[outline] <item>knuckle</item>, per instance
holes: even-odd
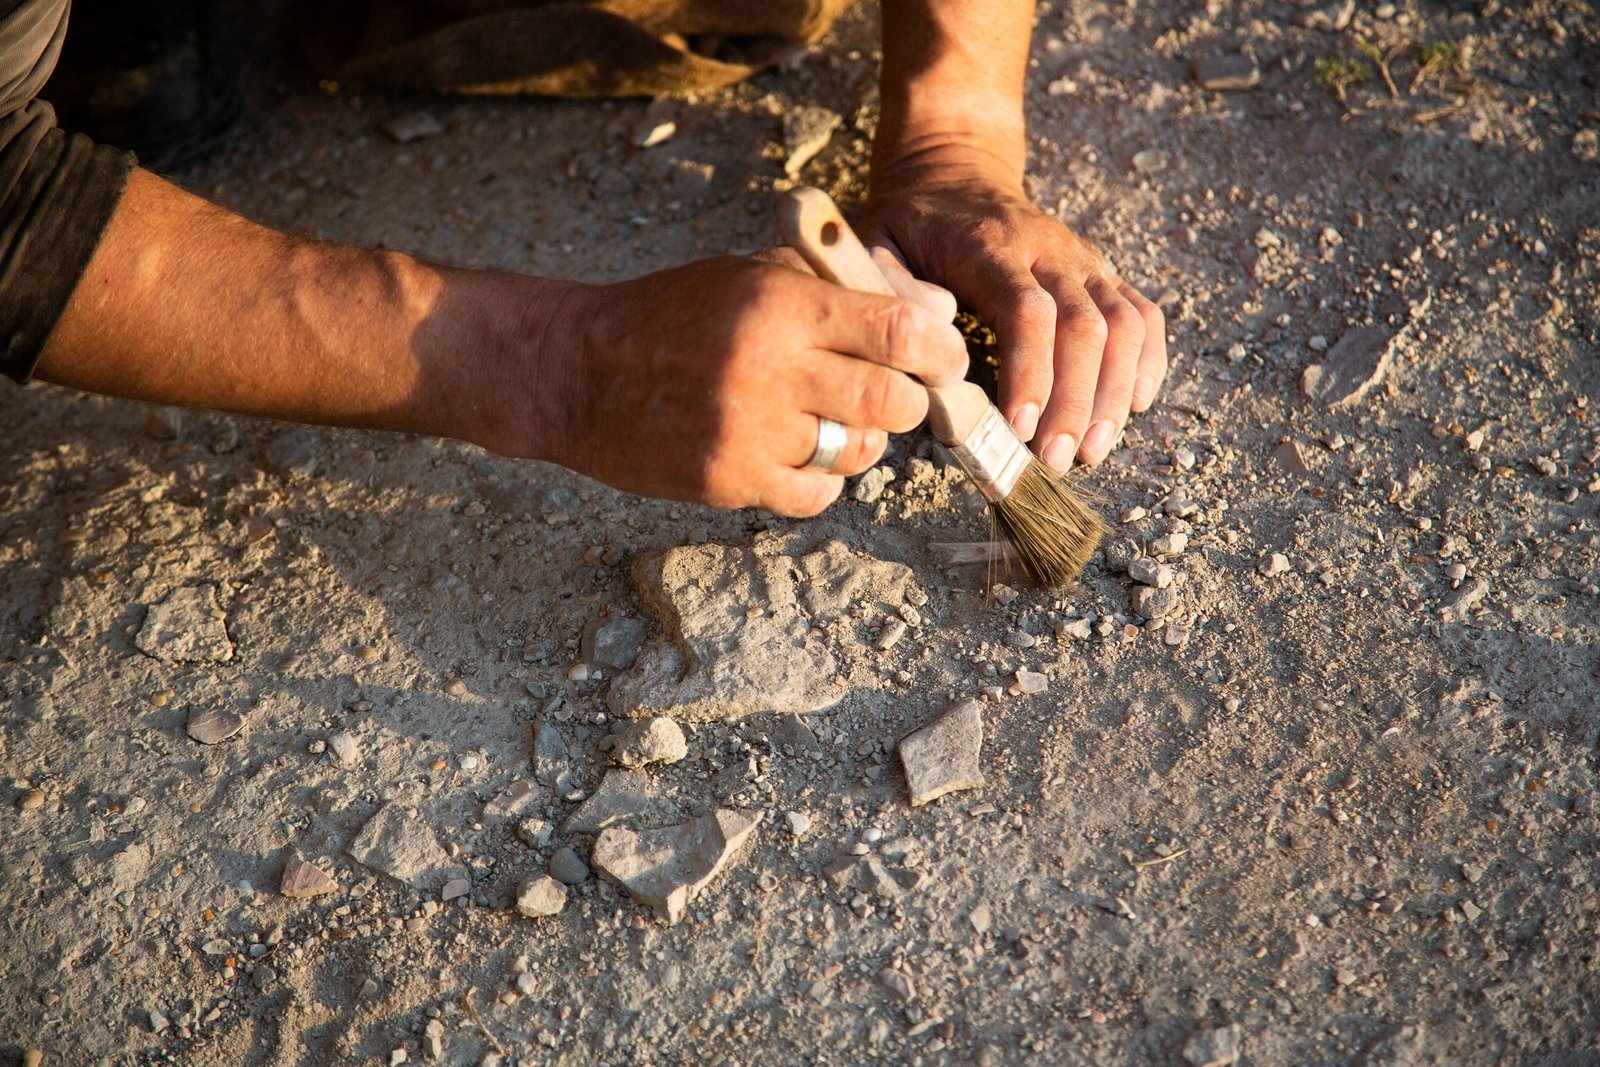
[[[1143,317],[1132,304],[1124,300],[1111,303],[1102,313],[1108,328],[1108,333],[1137,335],[1141,340],[1145,329],[1145,321]]]
[[[886,310],[882,324],[883,351],[894,361],[902,360],[917,352],[920,320],[913,305],[903,302],[896,302]]]
[[[1014,315],[1021,327],[1025,329],[1053,329],[1058,313],[1058,309],[1054,298],[1045,290],[1035,285],[1018,288],[1012,295],[1011,300]]]
[[[1092,304],[1074,305],[1068,312],[1066,318],[1066,326],[1074,333],[1086,336],[1102,342],[1109,336],[1109,325],[1105,316],[1100,309]]]
[[[897,399],[895,393],[896,380],[893,373],[881,368],[868,368],[868,372],[861,377],[855,401],[858,418],[851,421],[858,425],[869,427],[883,427],[893,420]]]

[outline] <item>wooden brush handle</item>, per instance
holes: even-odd
[[[849,289],[889,296],[898,296],[829,196],[819,189],[803,187],[790,190],[780,198],[779,227],[785,242],[801,255],[818,276]],[[965,381],[949,385],[928,386],[930,428],[941,442],[951,447],[965,444],[991,404],[987,396],[978,385]]]

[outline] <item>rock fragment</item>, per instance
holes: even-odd
[[[563,910],[567,896],[566,887],[549,875],[540,875],[526,881],[519,886],[514,908],[519,914],[530,917],[545,917],[558,914]]]
[[[1272,577],[1290,570],[1290,563],[1286,555],[1279,553],[1272,553],[1262,558],[1256,570],[1263,576]]]
[[[229,706],[192,708],[187,718],[186,731],[193,740],[206,745],[217,744],[238,734],[245,724],[245,718]]]
[[[607,699],[614,712],[631,718],[663,713],[681,721],[732,719],[767,711],[805,713],[834,706],[846,693],[836,682],[839,667],[832,653],[813,636],[813,629],[843,617],[862,604],[897,613],[913,585],[910,568],[857,554],[838,541],[828,541],[811,551],[802,550],[800,535],[763,534],[746,547],[710,544],[685,546],[639,558],[631,571],[636,587],[665,632],[648,642],[631,672],[612,680]]]
[[[810,757],[822,755],[824,750],[815,734],[800,716],[791,713],[776,715],[769,732],[769,738],[773,746],[781,751],[791,751],[795,756]]]
[[[1015,673],[1014,689],[1016,695],[1034,695],[1048,691],[1048,678],[1044,673],[1019,668]]]
[[[632,667],[649,636],[648,627],[643,621],[626,615],[608,615],[593,620],[585,627],[580,646],[580,654],[583,661],[615,673],[627,670]]]
[[[1367,326],[1348,330],[1326,353],[1321,362],[1308,367],[1302,375],[1302,390],[1307,397],[1329,408],[1343,408],[1358,402],[1383,380],[1393,363],[1395,355],[1395,337],[1386,328]]]
[[[1185,1043],[1182,1053],[1185,1060],[1194,1067],[1230,1067],[1238,1061],[1242,1050],[1242,1037],[1239,1025],[1235,1023],[1214,1029],[1198,1029]]]
[[[916,994],[915,984],[911,976],[903,970],[895,967],[887,966],[880,969],[877,975],[878,981],[894,996],[903,1003],[912,1000]]]
[[[549,844],[554,830],[552,824],[545,819],[534,817],[519,822],[516,828],[516,833],[519,839],[531,848],[542,848]]]
[[[228,662],[233,656],[233,647],[225,627],[225,617],[217,602],[217,586],[208,584],[174,588],[160,601],[148,607],[143,624],[134,639],[135,646],[143,653],[168,663],[185,663]]]
[[[911,805],[918,806],[954,791],[981,788],[984,782],[979,763],[983,732],[981,711],[977,700],[967,699],[952,705],[923,727],[901,739],[898,750],[907,781]]]
[[[1311,470],[1297,442],[1290,440],[1283,442],[1275,448],[1272,454],[1272,460],[1282,470],[1297,477],[1309,476]]]
[[[874,642],[874,646],[879,650],[884,651],[891,649],[904,637],[908,630],[907,622],[897,618],[888,620],[881,629]]]
[[[563,847],[553,854],[548,865],[548,870],[551,877],[565,885],[578,885],[588,880],[592,873],[590,868],[572,847]]]
[[[564,833],[594,833],[611,826],[644,818],[670,809],[649,775],[645,772],[613,769],[608,771],[600,786],[571,814],[563,825]]]
[[[440,893],[440,900],[447,903],[453,900],[466,896],[471,890],[470,880],[464,877],[458,877],[447,880],[442,887]]]
[[[280,879],[279,891],[282,895],[298,899],[311,898],[335,892],[340,888],[337,882],[319,867],[296,856],[291,856],[286,863]]]
[[[890,868],[876,855],[857,855],[846,852],[835,857],[823,869],[823,876],[834,888],[870,893],[886,899],[898,899],[921,888],[926,878],[920,871],[901,868]]]
[[[382,124],[382,131],[395,142],[404,144],[440,135],[444,132],[443,127],[433,115],[423,110],[400,115],[390,119]]]
[[[548,711],[535,723],[533,760],[535,777],[539,783],[558,788],[568,769],[568,749],[559,728]]]
[[[1260,77],[1255,57],[1244,53],[1233,53],[1194,58],[1190,67],[1192,77],[1202,88],[1213,91],[1240,91],[1254,89],[1259,85]]]
[[[331,736],[328,740],[328,744],[339,762],[347,764],[355,762],[359,757],[359,747],[355,737],[349,733],[341,731]]]
[[[882,496],[889,483],[895,478],[894,469],[888,466],[879,466],[870,469],[861,475],[851,492],[852,499],[867,504],[876,503]]]
[[[433,891],[459,872],[453,869],[448,856],[438,842],[432,830],[416,815],[397,803],[390,803],[379,809],[367,822],[348,847],[346,852],[357,862],[417,889]]]
[[[786,174],[791,178],[797,177],[806,164],[827,146],[834,132],[842,124],[842,115],[824,107],[807,106],[786,112],[783,121],[784,144],[787,156],[784,166]]]
[[[44,792],[36,788],[31,788],[26,790],[17,798],[16,805],[19,810],[26,811],[34,811],[40,809],[45,804],[46,796]]]
[[[1151,620],[1164,618],[1177,610],[1180,605],[1180,599],[1176,590],[1171,588],[1159,588],[1151,586],[1143,586],[1135,589],[1132,601],[1132,608],[1140,617]]]
[[[484,820],[494,820],[510,818],[520,818],[537,806],[544,796],[536,782],[528,779],[517,779],[512,781],[498,794],[486,803],[483,810]]]
[[[1133,561],[1128,568],[1129,577],[1139,583],[1163,589],[1171,585],[1175,575],[1174,568],[1149,557],[1142,557]]]
[[[688,755],[687,742],[683,731],[674,720],[663,717],[652,717],[632,724],[616,741],[611,754],[612,761],[621,768],[638,769],[657,764],[671,764],[682,760]]]
[[[1489,590],[1489,584],[1485,579],[1478,577],[1470,577],[1462,581],[1459,586],[1445,594],[1440,601],[1440,614],[1447,621],[1465,621],[1470,615],[1471,609],[1486,597]]]
[[[737,856],[760,822],[758,814],[720,809],[687,823],[655,830],[606,829],[597,839],[592,856],[593,864],[601,873],[624,887],[635,900],[650,907],[671,924],[681,919],[689,903]]]
[[[1149,543],[1149,552],[1151,556],[1166,556],[1182,554],[1188,547],[1189,538],[1187,534],[1180,532],[1174,532],[1157,537]]]

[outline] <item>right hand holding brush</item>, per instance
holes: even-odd
[[[949,321],[908,300],[845,290],[799,270],[750,259],[728,257],[702,261],[611,285],[579,288],[564,313],[561,367],[543,375],[566,413],[554,449],[539,449],[544,457],[628,491],[727,507],[756,506],[797,518],[820,513],[841,493],[844,477],[864,472],[882,456],[889,434],[913,430],[927,415],[926,383],[958,383],[968,366],[964,341]],[[819,419],[844,426],[842,450],[824,470],[808,465],[819,448]]]

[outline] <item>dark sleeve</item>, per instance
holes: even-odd
[[[132,156],[57,129],[53,109],[35,97],[55,65],[66,29],[69,0],[0,0],[0,372],[22,382],[27,380],[86,267],[121,196],[133,163]]]

